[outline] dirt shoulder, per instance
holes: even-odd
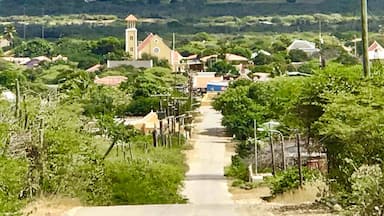
[[[283,194],[276,197],[269,202],[264,199],[266,197],[271,197],[270,189],[265,184],[250,190],[243,189],[236,187],[232,187],[232,180],[228,180],[228,189],[236,206],[237,213],[241,216],[325,216],[338,215],[333,213],[314,202],[319,198],[317,196],[321,182],[305,186],[304,188]],[[235,143],[233,142],[226,145],[226,153],[232,155],[235,151]]]

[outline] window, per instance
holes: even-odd
[[[134,37],[132,36],[130,36],[130,40],[134,40]]]
[[[134,50],[132,46],[130,49],[130,52],[133,52]]]
[[[157,54],[160,52],[160,48],[156,47],[153,49],[153,51],[156,55]]]

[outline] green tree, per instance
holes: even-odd
[[[303,51],[298,49],[293,49],[295,50],[291,50],[288,54],[289,58],[292,62],[304,62],[308,60],[309,58],[307,54]]]
[[[12,25],[8,25],[6,26],[5,26],[3,34],[4,34],[4,38],[8,40],[11,44],[11,46],[13,46],[13,42],[16,34],[17,32],[16,33],[16,28]]]
[[[272,63],[273,58],[272,57],[262,53],[259,53],[253,60],[254,64],[257,65],[266,65]]]
[[[56,55],[53,45],[49,42],[45,40],[41,39],[34,39],[23,43],[15,48],[14,51],[15,55],[19,57],[31,57],[46,56],[50,57]]]
[[[216,72],[217,75],[238,75],[239,73],[235,67],[231,64],[223,60],[221,60],[216,62],[207,70],[214,72]]]

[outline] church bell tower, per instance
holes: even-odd
[[[127,23],[126,33],[125,44],[125,51],[129,54],[132,59],[137,60],[138,56],[137,43],[138,45],[137,38],[137,31],[136,26],[137,18],[131,14],[125,20]]]

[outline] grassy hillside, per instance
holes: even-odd
[[[112,14],[122,16],[132,13],[147,17],[184,17],[188,15],[189,17],[204,16],[221,16],[225,15],[236,16],[291,14],[331,13],[356,14],[359,12],[359,0],[299,0],[295,3],[288,3],[284,0],[186,0],[171,4],[166,0],[162,0],[160,4],[148,4],[148,0],[101,0],[87,3],[83,0],[69,0],[65,1],[59,0],[0,0],[0,16],[19,15],[24,14],[24,10],[27,15],[41,15],[44,10],[44,14],[72,14],[79,13],[102,14]],[[369,0],[370,13],[377,15],[384,15],[383,0]]]

